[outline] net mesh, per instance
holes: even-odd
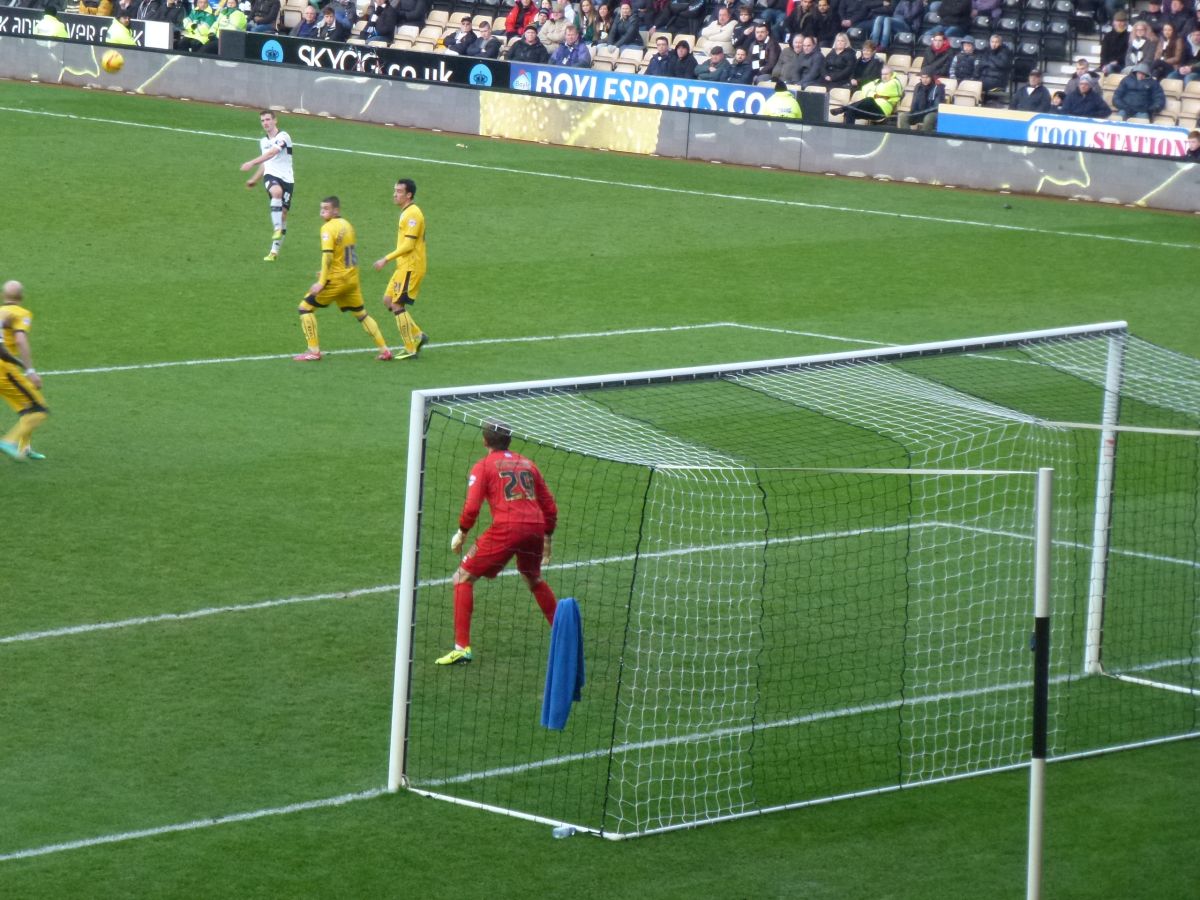
[[[640,834],[850,794],[993,771],[1029,758],[1034,481],[1029,475],[844,472],[855,468],[1022,471],[1054,466],[1053,648],[1049,746],[1052,757],[1198,732],[1197,534],[1200,461],[1195,434],[1120,433],[1103,589],[1103,677],[1085,673],[1100,432],[1052,423],[1099,423],[1111,344],[1124,349],[1120,424],[1186,430],[1199,428],[1200,363],[1121,334],[1076,336],[913,355],[740,368],[690,377],[437,398],[426,417],[406,771],[411,786],[441,795],[618,835]],[[471,464],[483,454],[480,425],[501,420],[513,430],[513,449],[535,460],[557,498],[561,519],[545,576],[559,597],[576,596],[583,614],[588,683],[563,732],[539,726],[549,632],[523,582],[510,571],[476,589],[472,664],[448,669],[430,664],[453,640],[448,537],[454,532]]]

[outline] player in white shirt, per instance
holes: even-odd
[[[250,190],[261,180],[270,197],[270,211],[273,228],[271,249],[263,261],[274,262],[277,258],[286,230],[287,213],[290,208],[294,184],[293,163],[293,142],[287,132],[279,130],[275,115],[270,110],[260,113],[260,121],[267,137],[260,139],[261,155],[244,163],[240,167],[243,172],[255,170],[245,185]]]

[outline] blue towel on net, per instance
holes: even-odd
[[[578,606],[574,598],[563,598],[558,601],[551,633],[542,715],[542,726],[556,730],[564,730],[573,702],[581,699],[581,690],[585,683],[582,624]]]

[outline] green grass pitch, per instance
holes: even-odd
[[[0,466],[6,537],[0,586],[0,897],[371,897],[474,892],[514,898],[568,890],[605,897],[961,898],[1018,896],[1024,879],[1026,776],[1020,771],[617,844],[588,839],[552,841],[548,828],[407,795],[360,797],[385,783],[409,391],[423,388],[783,357],[882,343],[905,343],[1125,318],[1138,336],[1200,356],[1193,300],[1200,219],[1144,211],[583,152],[282,116],[296,143],[297,193],[280,262],[264,265],[270,230],[263,191],[246,192],[237,165],[257,153],[257,111],[0,82],[6,206],[0,225],[0,278],[23,280],[36,319],[32,342],[53,414],[35,441],[47,462]],[[1200,752],[1195,741],[1052,766],[1048,774],[1047,897],[1188,898],[1200,881],[1194,822]],[[287,360],[304,346],[294,309],[318,266],[318,200],[336,193],[359,233],[360,259],[376,259],[394,246],[393,182],[414,177],[429,225],[430,272],[415,316],[434,342],[417,362],[378,364],[359,325],[329,310],[320,316],[323,349],[348,351],[306,367]],[[376,310],[385,275],[366,270],[363,294]]]

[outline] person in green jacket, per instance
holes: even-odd
[[[798,120],[802,118],[801,108],[796,98],[782,80],[775,80],[774,85],[774,92],[765,102],[760,114],[765,116]]]
[[[224,30],[246,31],[248,26],[247,16],[240,9],[238,5],[239,0],[226,0],[225,5],[220,8],[216,15],[215,29],[218,33]]]
[[[863,86],[860,99],[844,107],[844,122],[852,126],[860,118],[876,123],[889,118],[903,99],[905,88],[904,81],[885,64],[881,70],[880,78]]]
[[[215,51],[216,44],[214,40],[215,32],[214,24],[217,18],[209,8],[208,0],[196,0],[193,9],[182,21],[182,29],[178,48],[190,52],[207,52],[210,44]]]
[[[47,3],[44,8],[44,14],[34,27],[33,34],[37,37],[50,37],[64,39],[69,38],[69,31],[63,22],[57,18],[59,10],[55,4]]]
[[[136,39],[131,27],[131,10],[127,9],[118,10],[118,15],[114,17],[107,30],[105,42],[111,45],[130,46],[136,46]]]

